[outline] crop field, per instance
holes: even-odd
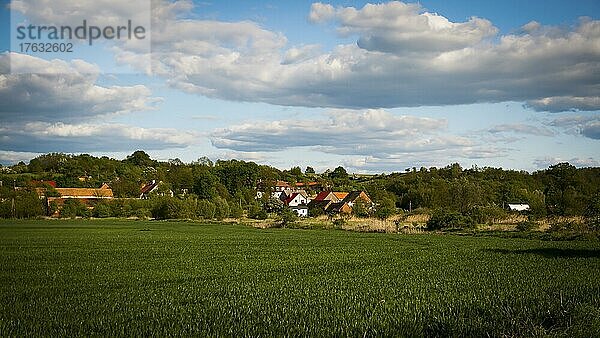
[[[139,336],[158,335],[243,336],[529,336],[600,336],[600,244],[596,241],[545,241],[526,239],[429,234],[416,235],[359,233],[335,230],[256,229],[237,225],[215,225],[189,222],[61,220],[13,221],[0,221],[0,336]]]

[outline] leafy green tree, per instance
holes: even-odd
[[[305,170],[305,174],[315,174],[315,171],[313,167],[309,166],[307,166]]]
[[[63,218],[88,217],[90,217],[91,213],[85,205],[78,199],[72,198],[67,198],[64,202],[62,209],[60,211],[60,216]]]
[[[194,181],[194,186],[193,190],[196,195],[201,199],[214,199],[217,195],[217,188],[218,178],[209,171],[207,170],[202,170],[196,174]]]
[[[212,219],[215,217],[216,207],[214,203],[210,200],[206,199],[202,199],[198,201],[197,214],[200,217],[204,219]]]
[[[352,212],[355,216],[360,217],[369,217],[370,213],[369,206],[366,205],[364,201],[361,200],[363,199],[358,199],[354,204],[352,207]]]
[[[283,208],[279,214],[277,219],[278,225],[284,228],[288,227],[292,225],[298,220],[298,216],[296,212],[291,209],[286,207],[287,208]]]
[[[123,162],[135,165],[141,167],[152,167],[156,165],[157,163],[156,161],[151,159],[151,158],[148,154],[141,150],[139,150],[126,157],[126,158]]]
[[[333,170],[329,176],[333,179],[337,179],[344,180],[348,178],[348,174],[346,170],[341,166],[339,166]]]
[[[390,217],[396,213],[396,208],[394,199],[390,197],[385,197],[379,201],[379,203],[376,208],[375,215],[378,219],[384,220]]]
[[[213,201],[213,203],[215,206],[215,212],[214,216],[217,220],[221,220],[229,216],[230,210],[228,202],[224,199],[220,197],[216,197]]]

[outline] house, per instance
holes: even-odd
[[[352,208],[356,202],[360,200],[368,207],[372,206],[373,203],[369,196],[368,196],[366,192],[362,191],[351,191],[342,201],[346,203]]]
[[[300,205],[296,206],[290,207],[290,209],[296,212],[299,217],[307,217],[308,215],[308,207],[305,205]]]
[[[173,197],[174,195],[173,191],[169,189],[164,189],[164,183],[161,181],[152,180],[149,184],[142,185],[141,189],[140,199],[148,199],[152,193],[161,196],[168,196]]]
[[[94,204],[99,200],[110,199],[114,198],[112,189],[107,184],[103,184],[100,188],[54,188],[55,192],[60,196],[50,196],[46,197],[48,206],[52,203],[56,204],[58,208],[53,216],[57,216],[59,214],[62,207],[67,199],[77,199],[89,208],[92,209]],[[35,188],[41,199],[46,196],[46,188]]]
[[[515,211],[519,212],[528,211],[530,210],[530,206],[527,204],[510,204],[509,202],[508,207],[510,211]]]
[[[352,208],[347,202],[341,201],[340,202],[332,203],[324,210],[329,214],[333,213],[340,214],[348,214],[352,213]]]
[[[313,199],[316,201],[324,201],[339,202],[340,200],[333,192],[329,191],[322,191]]]
[[[297,193],[292,193],[285,201],[284,199],[284,204],[291,207],[295,207],[301,205],[307,206],[308,202],[308,198],[303,195],[303,194],[296,192]]]
[[[283,191],[287,189],[290,189],[291,187],[289,183],[285,181],[277,180],[274,185],[273,188],[274,191]]]
[[[333,192],[333,193],[340,201],[344,200],[344,198],[350,194],[346,192]]]

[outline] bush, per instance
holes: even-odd
[[[205,219],[213,219],[215,216],[216,207],[215,207],[214,203],[209,200],[203,199],[198,201],[197,206],[197,215],[202,218]]]
[[[263,220],[267,218],[268,217],[268,213],[262,208],[257,204],[251,204],[248,211],[248,217],[254,219]]]
[[[501,219],[506,216],[506,211],[499,207],[493,206],[475,206],[470,210],[469,215],[476,224],[480,224],[491,223],[495,220]]]
[[[528,221],[524,221],[517,224],[516,229],[519,231],[529,231],[534,229],[537,228],[537,223],[529,220]]]
[[[338,219],[334,219],[332,222],[334,226],[334,228],[339,229],[341,229],[347,223],[345,219],[343,218],[336,218]]]
[[[279,214],[278,219],[278,224],[282,227],[284,228],[294,224],[297,220],[298,216],[296,212],[288,208],[284,208]]]
[[[360,217],[369,217],[370,215],[370,211],[368,207],[365,203],[365,202],[360,199],[354,203],[354,204],[352,208],[352,212],[355,216]]]
[[[241,218],[243,215],[243,210],[238,204],[234,203],[230,203],[229,206],[230,214],[229,216],[233,218]]]
[[[74,218],[78,216],[83,217],[90,217],[91,213],[83,203],[79,199],[69,198],[64,201],[63,206],[60,212],[60,218]]]
[[[430,218],[427,222],[427,230],[435,230],[455,228],[460,228],[471,227],[475,224],[471,218],[462,214],[457,212],[440,209],[434,211]]]
[[[172,197],[160,197],[152,200],[154,204],[151,210],[152,216],[157,219],[178,219],[195,218],[195,200],[191,198],[184,200],[180,200],[176,198]]]
[[[229,216],[230,210],[228,202],[224,199],[220,197],[216,197],[213,201],[213,203],[215,207],[214,217],[218,220],[222,220],[224,218]]]
[[[110,217],[111,215],[111,209],[110,205],[107,204],[109,203],[98,203],[94,208],[93,212],[93,216],[99,218],[103,218]]]

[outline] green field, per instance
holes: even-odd
[[[66,221],[0,221],[0,336],[44,335],[48,336],[98,335],[102,336],[179,335],[226,336],[273,336],[292,335],[329,336],[499,336],[503,335],[600,336],[600,246],[598,241],[552,241],[447,235],[366,234],[334,230],[257,229],[232,225],[210,225],[197,223],[111,220],[72,220]]]

